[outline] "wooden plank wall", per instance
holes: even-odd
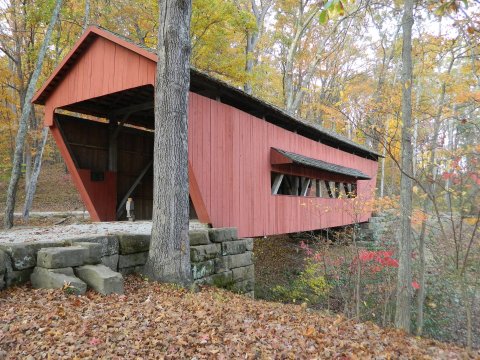
[[[153,157],[153,133],[126,127],[122,129],[117,140],[118,148],[118,163],[117,172],[108,172],[108,124],[74,117],[56,115],[65,136],[64,141],[71,150],[78,164],[77,171],[100,220],[105,221],[115,220],[117,205],[143,169]],[[135,214],[137,219],[151,219],[152,215],[153,187],[153,170],[150,169],[131,196],[135,199]],[[105,176],[104,181],[91,181],[90,176],[91,171],[104,172]],[[124,213],[120,219],[125,219]]]
[[[258,236],[296,232],[345,225],[357,221],[367,221],[371,212],[361,206],[371,198],[375,187],[377,162],[332,148],[283,129],[232,107],[191,92],[189,114],[189,155],[204,202],[214,227],[237,226],[240,236]],[[333,163],[357,169],[372,177],[371,180],[358,181],[358,196],[357,200],[345,199],[331,199],[275,195],[271,195],[271,179],[270,150],[271,146]]]
[[[153,150],[154,144],[152,132],[142,131],[130,128],[125,128],[120,133],[117,141],[118,145],[118,159],[117,172],[118,176],[117,185],[118,190],[117,195],[117,204],[119,203],[138,176],[153,157]],[[135,202],[135,215],[137,219],[142,219],[149,220],[152,218],[153,190],[153,167],[151,167],[133,193],[132,196]],[[126,215],[124,212],[122,216],[119,220],[126,219]]]
[[[53,111],[57,108],[104,95],[141,86],[154,84],[156,66],[155,62],[140,55],[107,39],[99,37],[95,39],[88,49],[77,60],[49,97],[45,106],[45,126],[51,126],[53,122]]]
[[[375,185],[377,162],[359,157],[321,144],[288,131],[225,104],[191,93],[189,112],[189,160],[209,218],[214,227],[233,226],[238,228],[240,236],[258,236],[302,231],[348,224],[354,220],[345,208],[351,207],[352,201],[344,199],[325,199],[271,195],[271,181],[270,148],[275,147],[341,165],[358,169],[372,177],[370,181],[359,181],[358,194],[364,200],[370,198]],[[145,85],[154,85],[156,62],[107,39],[99,37],[93,41],[88,50],[81,54],[46,101],[45,112],[46,116],[45,125],[51,126],[57,141],[61,145],[61,138],[53,123],[53,109],[85,100]],[[82,120],[66,130],[68,137],[81,168],[98,170],[107,169],[107,125],[98,123],[84,128],[84,124],[91,122]],[[153,154],[153,141],[146,140],[145,134],[125,139],[123,134],[118,143],[127,146],[119,149],[119,171],[116,181],[117,191],[116,200],[117,204],[135,176]],[[134,195],[138,199],[136,204],[137,218],[151,218],[152,176],[150,171]],[[371,215],[365,210],[357,219],[364,222]],[[78,183],[77,187],[82,188],[82,195],[88,187]],[[79,173],[75,178],[80,181]]]
[[[211,223],[216,227],[237,227],[241,236],[260,236],[310,230],[345,225],[357,221],[367,221],[371,212],[351,208],[354,201],[347,199],[334,199],[271,195],[271,170],[282,167],[270,165],[270,148],[276,147],[333,163],[358,169],[371,176],[372,180],[358,182],[358,194],[362,204],[370,198],[375,185],[377,162],[340,151],[295,134],[229,106],[191,92],[189,112],[189,159]],[[85,188],[91,189],[98,214],[106,214],[117,205],[143,168],[153,156],[153,135],[149,132],[126,128],[120,133],[118,141],[118,171],[116,179],[116,203],[101,196],[101,191],[89,185],[87,174],[81,175]],[[62,121],[62,127],[80,168],[106,172],[108,164],[108,124],[72,118],[68,121]],[[137,219],[152,219],[153,173],[151,169],[133,194]]]
[[[68,116],[56,115],[57,120],[61,130],[62,139],[70,153],[69,154],[76,164],[73,168],[69,167],[70,172],[76,172],[82,183],[81,188],[76,184],[85,203],[91,203],[94,208],[93,215],[91,209],[88,209],[93,220],[113,221],[116,218],[114,208],[116,201],[116,174],[108,171],[108,141],[108,125],[97,122],[89,121]],[[91,181],[91,171],[98,172],[104,172],[104,181]],[[85,197],[88,197],[88,201],[85,201]]]

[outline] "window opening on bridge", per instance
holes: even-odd
[[[355,198],[357,195],[357,185],[356,181],[348,182],[331,181],[327,179],[322,179],[293,175],[272,171],[271,174],[271,191],[272,195],[302,196],[305,197],[330,198]]]

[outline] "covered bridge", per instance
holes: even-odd
[[[238,89],[192,68],[189,105],[189,169],[191,217],[216,227],[236,227],[240,237],[280,234],[347,225],[357,221],[367,221],[371,214],[368,209],[351,210],[353,198],[357,196],[365,201],[373,196],[379,154],[336,134],[291,116],[282,110],[253,97]],[[88,211],[94,221],[113,221],[125,219],[125,203],[128,197],[134,198],[136,219],[151,219],[153,191],[153,141],[154,119],[153,101],[157,56],[155,52],[101,28],[91,27],[83,35],[35,96],[33,102],[45,106],[45,125],[49,127]]]

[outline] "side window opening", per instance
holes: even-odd
[[[271,172],[271,191],[272,195],[282,195],[307,197],[330,198],[353,198],[357,196],[357,186],[356,181],[348,182],[343,182],[333,181],[326,179],[321,179],[285,174],[277,172]]]

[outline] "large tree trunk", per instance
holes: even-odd
[[[32,108],[31,100],[32,100],[48,46],[62,5],[62,0],[56,0],[55,7],[47,29],[44,41],[40,49],[34,71],[29,82],[25,96],[21,117],[19,122],[19,126],[16,138],[16,142],[11,176],[7,193],[4,223],[5,228],[11,228],[13,225],[13,220],[16,196],[19,181],[21,173],[21,165],[23,149],[28,126],[29,119]]]
[[[188,233],[189,227],[188,149],[188,123],[187,119],[190,72],[189,58],[191,49],[189,32],[191,12],[191,0],[159,0],[160,12],[158,47],[158,58],[155,94],[155,131],[153,221],[151,242],[148,259],[145,269],[146,275],[155,280],[185,284],[191,282],[191,273],[189,239]]]
[[[413,163],[413,152],[411,138],[412,112],[412,41],[413,13],[413,0],[406,0],[402,22],[403,34],[402,61],[402,135],[401,143],[402,145],[401,164],[402,169],[400,189],[401,228],[399,234],[399,263],[397,283],[397,291],[395,321],[395,326],[408,332],[410,331],[411,317],[411,283],[412,279],[411,264],[412,231],[411,226],[412,204],[412,185]]]

